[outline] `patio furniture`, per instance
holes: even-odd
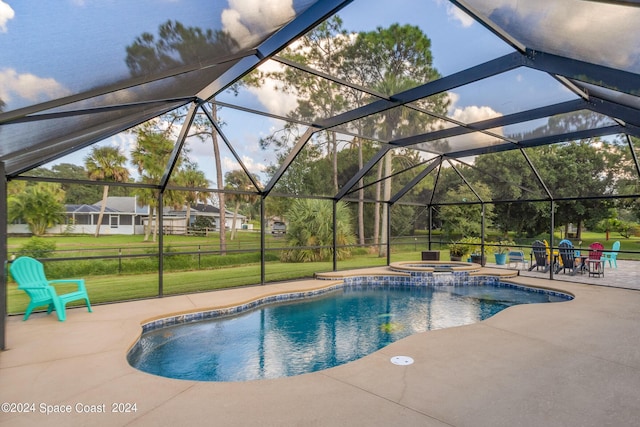
[[[603,250],[604,248],[602,244],[598,242],[593,242],[589,247],[589,257],[587,260],[589,277],[593,276],[596,277],[604,276],[604,266],[605,264],[602,258]]]
[[[578,264],[578,273],[579,271],[582,275],[583,274],[588,271],[587,263],[588,257],[588,255],[581,254],[580,251],[576,251],[576,261]]]
[[[620,247],[620,241],[615,241],[612,246],[612,248],[610,252],[603,252],[601,259],[605,262],[607,261],[609,262],[609,266],[612,267],[617,268],[617,252],[619,251]]]
[[[507,253],[508,261],[508,267],[511,267],[512,262],[513,263],[515,264],[515,268],[518,268],[518,266],[521,262],[523,268],[527,268],[528,264],[528,260],[525,259],[524,252],[522,251],[511,251]]]
[[[561,261],[556,267],[556,273],[559,273],[561,269],[565,274],[568,269],[571,275],[575,275],[578,269],[578,265],[576,263],[576,254],[575,249],[573,245],[570,241],[566,240],[562,240],[559,245],[559,257]]]
[[[66,317],[65,307],[68,302],[84,299],[87,305],[88,311],[92,311],[88,295],[85,286],[84,279],[75,279],[47,280],[44,271],[43,264],[31,257],[24,256],[18,258],[11,263],[10,273],[13,278],[18,284],[18,288],[26,292],[30,298],[30,302],[25,313],[24,320],[27,320],[34,309],[41,306],[48,305],[47,313],[50,314],[55,308],[59,321],[64,321]],[[63,283],[75,283],[77,286],[77,290],[69,293],[58,295],[54,286]]]
[[[547,256],[551,267],[555,269],[557,266],[561,265],[562,261],[559,256],[559,253],[557,249],[551,250],[550,246],[546,239],[544,239],[543,242],[546,248]]]
[[[535,264],[533,264],[529,267],[529,271],[532,271],[535,267],[538,272],[542,268],[545,273],[550,269],[549,258],[547,251],[547,245],[543,242],[537,239],[532,245],[532,253],[535,259]]]
[[[421,255],[421,259],[424,261],[426,260],[439,261],[440,259],[440,251],[434,250],[430,250],[426,251],[422,251]]]

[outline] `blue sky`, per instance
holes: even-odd
[[[258,0],[232,0],[217,2],[202,0],[53,0],[44,8],[34,7],[34,3],[26,0],[0,0],[0,97],[10,110],[78,91],[87,90],[104,81],[117,81],[119,76],[127,76],[128,70],[124,63],[125,47],[144,31],[156,34],[158,25],[172,18],[189,26],[223,28],[235,34],[243,34],[243,26],[259,30],[263,17],[276,13],[267,6],[275,3]],[[431,40],[435,67],[444,76],[514,51],[511,47],[446,1],[440,0],[355,0],[338,14],[344,19],[344,28],[351,31],[369,31],[395,23],[418,25]],[[457,89],[450,94],[452,102],[450,115],[458,120],[470,122],[539,106],[555,100],[564,100],[571,95],[550,77],[541,73],[523,69],[512,72],[500,79],[489,79],[481,84]],[[275,124],[271,119],[260,117],[247,118],[247,114],[226,109],[221,113],[228,124],[224,129],[227,135],[253,172],[257,173],[273,159],[273,152],[259,152],[257,145],[258,137],[267,135]],[[255,103],[263,103],[266,110],[281,108],[287,101],[271,94],[269,99],[249,94]],[[103,143],[121,146],[125,151],[132,143],[131,135],[119,135]],[[203,144],[192,144],[193,157],[209,155],[211,149]],[[82,162],[83,152],[55,162],[68,161]],[[129,20],[141,23],[132,30],[122,23]],[[227,169],[234,168],[234,162],[227,153]],[[214,173],[207,169],[208,176],[213,180]],[[277,0],[279,4],[293,1]],[[528,95],[524,104],[522,94]],[[77,58],[71,62],[64,58]]]
[[[0,97],[12,107],[18,108],[47,97],[47,90],[54,92],[54,80],[60,91],[78,87],[78,82],[90,78],[82,71],[91,71],[94,83],[115,75],[129,73],[123,61],[126,54],[123,48],[144,31],[156,34],[157,26],[170,18],[191,26],[221,28],[221,10],[205,12],[201,9],[209,2],[168,0],[118,2],[111,0],[53,0],[55,8],[36,8],[30,1],[0,0],[0,74],[1,82],[5,84],[5,89],[0,89]],[[339,13],[350,31],[371,31],[377,26],[387,26],[395,22],[420,26],[431,39],[435,66],[444,76],[509,52],[511,48],[479,25],[455,10],[448,2],[440,0],[413,1],[409,0],[395,0],[392,7],[384,0],[367,0],[365,9],[362,0],[351,3]],[[6,89],[25,76],[31,76],[32,81],[42,83],[44,93],[38,96],[25,89],[18,93]],[[127,25],[121,25],[122,20],[134,18],[141,26],[131,33],[126,33]],[[69,57],[76,54],[78,61],[56,61],[55,67],[51,67],[52,59]],[[26,61],[23,46],[29,47]],[[12,70],[14,78],[10,79],[8,70]],[[69,46],[73,46],[75,51],[69,52]],[[76,35],[87,34],[86,38]]]

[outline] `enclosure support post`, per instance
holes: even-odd
[[[389,202],[388,205],[386,212],[387,216],[387,229],[383,231],[385,232],[387,236],[386,249],[387,265],[390,265],[391,261],[391,210],[393,205]]]
[[[433,207],[429,205],[428,208],[428,250],[432,250],[432,211]]]
[[[481,206],[481,261],[481,266],[485,266],[486,262],[485,255],[485,203],[482,203]]]
[[[554,266],[555,268],[554,261],[553,251],[554,243],[554,230],[555,226],[554,221],[555,221],[554,214],[555,207],[553,198],[550,202],[550,237],[549,244],[550,248],[549,259],[550,266],[549,270],[550,274],[550,280],[553,280],[554,274]]]
[[[260,281],[261,285],[265,285],[265,198],[263,194],[260,197]]]
[[[163,275],[164,265],[163,236],[164,232],[163,223],[163,192],[159,190],[157,204],[158,208],[157,212],[158,222],[158,270],[159,274],[158,287],[158,296],[163,298]]]
[[[4,162],[0,162],[0,223],[4,229],[5,233],[0,233],[0,258],[3,262],[2,276],[0,292],[0,313],[1,317],[0,334],[0,351],[6,350],[6,339],[5,341],[6,331],[7,303],[7,278],[8,266],[7,233],[7,183],[5,171],[5,166]]]
[[[626,137],[628,144],[634,163],[636,170],[636,171],[640,176],[640,165],[638,161],[638,159],[636,155],[634,146],[630,136],[626,133]]]
[[[337,200],[333,199],[333,204],[333,254],[332,258],[333,266],[333,271],[337,271]]]

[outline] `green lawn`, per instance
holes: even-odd
[[[231,287],[260,284],[260,265],[254,264],[213,269],[167,272],[163,273],[163,294],[168,295],[207,291]],[[97,275],[93,276],[72,276],[84,278],[92,304],[112,302],[153,297],[158,295],[158,272],[153,273]],[[313,277],[316,272],[332,271],[332,262],[298,263],[283,263],[277,261],[265,263],[265,282],[274,282]],[[339,262],[338,269],[343,270],[386,265],[386,259],[371,254],[356,256],[349,260]],[[28,296],[18,289],[14,281],[8,281],[8,314],[23,313],[28,303]],[[392,261],[412,259],[420,259],[420,252],[403,252],[392,255]],[[58,286],[59,292],[68,292],[74,289],[71,285]],[[448,256],[448,251],[441,256]]]
[[[104,257],[123,254],[122,260],[115,259],[64,261],[45,264],[45,268],[53,273],[49,278],[84,277],[91,300],[95,304],[152,297],[158,295],[157,248],[157,243],[143,241],[142,236],[70,236],[43,237],[56,243],[55,258],[68,258],[90,256]],[[260,284],[261,280],[258,249],[260,242],[259,232],[241,232],[235,240],[228,240],[229,255],[182,255],[166,258],[163,279],[163,294],[167,295],[207,291],[231,287]],[[282,263],[277,260],[278,248],[285,246],[285,238],[266,235],[268,261],[265,265],[265,279],[266,283],[312,277],[316,272],[332,271],[332,262],[300,263]],[[164,236],[164,245],[168,252],[215,251],[219,249],[218,236],[201,237],[185,236]],[[621,240],[621,252],[618,259],[640,259],[640,253],[623,253],[627,251],[640,252],[640,238],[625,239],[612,235],[608,242],[603,234],[584,232],[581,246],[574,238],[573,245],[585,248],[597,240],[609,249],[615,240]],[[421,260],[420,250],[426,249],[426,236],[410,237],[393,239],[391,261]],[[348,260],[338,262],[338,269],[342,270],[386,265],[386,258],[361,252]],[[24,312],[29,299],[24,292],[18,290],[16,284],[9,280],[8,287],[8,310],[10,314]],[[9,254],[13,253],[29,239],[22,237],[9,237],[8,242]],[[449,260],[448,250],[444,246],[441,251],[441,260]],[[521,240],[521,246],[527,255],[531,244]],[[124,256],[133,254],[148,254],[144,257],[128,259]],[[84,273],[86,263],[92,266],[91,274]],[[556,246],[561,239],[558,233],[554,238]],[[207,260],[217,264],[206,264]]]

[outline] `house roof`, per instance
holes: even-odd
[[[191,215],[203,214],[207,216],[218,217],[220,216],[220,209],[217,207],[210,204],[196,203],[198,204],[191,205]],[[186,208],[178,210],[171,209],[165,206],[165,214],[179,214],[186,215]],[[226,211],[227,218],[231,218],[232,212]],[[238,214],[237,217],[241,219],[246,217],[244,215]]]
[[[198,203],[196,204],[191,206],[193,210],[204,213],[208,213],[218,215],[220,215],[220,210],[218,207],[208,204]]]
[[[100,206],[83,204],[77,205],[79,204],[65,204],[66,213],[100,213]],[[119,212],[117,210],[107,207],[106,207],[104,212],[113,213]]]
[[[132,213],[144,215],[148,214],[148,206],[138,206],[136,197],[120,196],[109,196],[107,199],[107,208],[111,209],[115,211]],[[101,207],[101,201],[97,201],[99,202],[94,203],[94,206]]]

